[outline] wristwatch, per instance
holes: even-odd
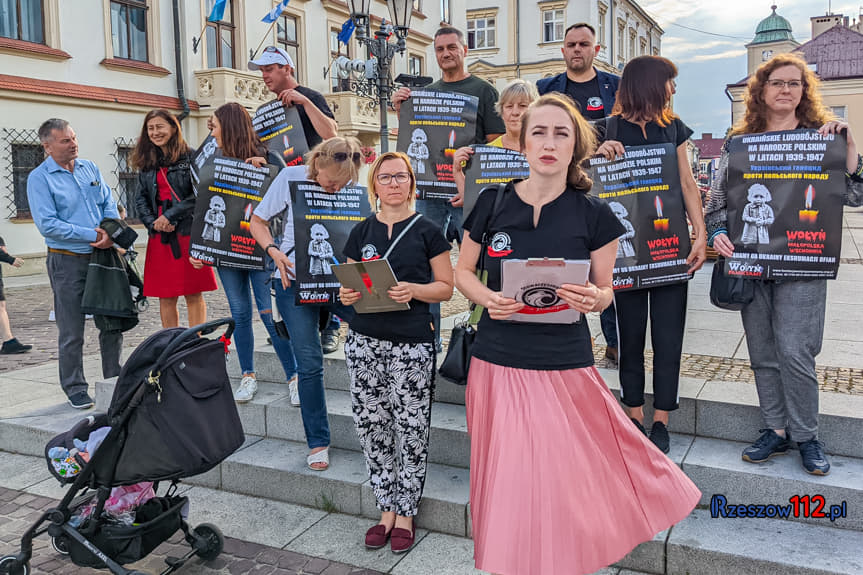
[[[276,244],[272,243],[267,246],[266,245],[265,252],[268,256],[269,254],[269,249],[274,248],[276,248],[278,252],[279,248]]]

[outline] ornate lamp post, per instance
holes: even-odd
[[[395,55],[405,52],[406,43],[413,6],[411,0],[387,0],[389,14],[393,24],[386,24],[383,19],[378,30],[374,31],[374,37],[370,37],[370,7],[373,0],[350,0],[351,17],[356,27],[357,40],[368,49],[369,60],[351,60],[341,56],[336,62],[339,74],[343,77],[351,76],[350,90],[360,96],[377,100],[380,111],[380,122],[381,152],[388,152],[388,137],[387,114],[391,96],[396,87],[390,79],[390,69]],[[394,43],[388,42],[388,38],[394,30],[398,42]]]

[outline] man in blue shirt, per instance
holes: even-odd
[[[29,174],[27,192],[32,217],[48,246],[47,267],[54,296],[54,306],[58,335],[60,383],[73,408],[86,409],[93,405],[83,370],[84,316],[81,305],[92,248],[106,249],[114,245],[109,236],[99,225],[104,217],[119,218],[117,206],[98,168],[93,162],[78,159],[78,144],[75,132],[66,120],[56,119],[46,120],[39,128],[38,135],[48,158]],[[99,331],[103,378],[119,375],[122,333],[118,331]]]

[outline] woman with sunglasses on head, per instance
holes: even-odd
[[[163,328],[179,326],[178,298],[184,296],[188,312],[188,324],[192,326],[206,322],[206,303],[201,292],[217,290],[217,285],[212,268],[196,269],[189,261],[190,234],[195,204],[195,195],[192,187],[190,167],[192,151],[184,140],[180,123],[169,110],[155,109],[146,114],[138,142],[131,156],[131,164],[138,172],[135,204],[137,215],[149,232],[144,274],[144,296],[159,298],[161,323]]]
[[[389,538],[393,553],[405,552],[413,545],[416,528],[412,521],[418,510],[425,479],[434,373],[435,338],[429,304],[449,300],[453,292],[453,273],[449,255],[450,246],[438,226],[414,211],[416,181],[408,156],[399,152],[388,152],[379,156],[369,171],[368,192],[370,202],[377,212],[353,228],[344,250],[349,262],[371,261],[386,257],[399,283],[387,293],[394,302],[409,303],[409,310],[355,315],[351,323],[345,346],[345,356],[350,377],[354,418],[381,518],[365,535],[366,548],[373,549],[383,548]],[[362,298],[361,292],[341,286],[340,298],[344,305],[353,305]]]
[[[471,442],[470,493],[476,568],[501,575],[589,574],[622,558],[634,547],[687,516],[700,499],[700,492],[675,464],[657,450],[629,421],[595,368],[588,325],[584,318],[573,324],[529,323],[508,320],[525,305],[501,293],[503,262],[508,259],[555,258],[590,261],[589,279],[583,284],[565,284],[555,291],[560,303],[583,314],[604,310],[612,300],[612,273],[622,226],[608,204],[589,194],[592,183],[580,166],[595,148],[594,132],[569,97],[554,92],[536,99],[524,116],[520,142],[531,170],[529,179],[507,183],[500,200],[494,187],[482,193],[464,225],[466,232],[456,269],[456,285],[468,299],[485,307],[473,346],[465,402]],[[475,274],[483,251],[487,286]]]
[[[290,181],[314,181],[327,193],[335,194],[349,183],[357,180],[362,159],[360,142],[354,137],[334,137],[319,144],[305,155],[305,165],[288,167],[281,170],[252,216],[251,225],[252,235],[276,263],[276,278],[273,283],[278,309],[286,325],[297,363],[299,402],[308,446],[311,451],[306,461],[311,470],[322,471],[329,467],[329,452],[330,437],[323,381],[323,355],[319,325],[322,308],[330,310],[346,320],[353,316],[353,310],[342,305],[299,305],[295,304],[294,266],[295,262],[294,251],[295,243]],[[280,245],[275,245],[268,221],[281,215],[284,228]]]
[[[645,382],[644,353],[647,324],[650,320],[653,360],[654,418],[649,438],[662,452],[669,453],[670,441],[667,429],[670,412],[678,408],[679,375],[686,316],[688,284],[684,282],[615,293],[614,300],[618,325],[618,360],[622,402],[634,425],[645,434],[643,409]],[[676,149],[683,200],[688,218],[695,232],[695,239],[686,260],[691,275],[701,268],[706,258],[706,237],[700,194],[689,167],[685,143],[693,132],[672,111],[669,105],[676,88],[677,68],[670,60],[657,56],[641,56],[631,60],[623,70],[612,115],[596,123],[604,141],[596,152],[610,159],[624,155],[626,146],[672,143]],[[613,139],[605,139],[610,130],[617,131]]]
[[[235,400],[241,404],[252,400],[258,388],[254,367],[254,336],[252,326],[252,296],[284,370],[289,386],[292,405],[297,405],[297,376],[296,363],[290,340],[278,336],[275,330],[272,311],[272,301],[269,284],[273,264],[265,257],[269,269],[253,270],[219,267],[218,274],[227,297],[232,316],[235,321],[234,337],[242,373],[241,383],[235,393]],[[248,112],[238,103],[228,103],[217,109],[211,120],[211,132],[224,156],[245,161],[259,167],[269,164],[278,165],[280,161],[277,155],[270,153],[256,135]]]
[[[754,285],[754,299],[741,310],[751,366],[754,373],[764,427],[758,440],[742,452],[742,460],[761,464],[776,455],[786,454],[793,440],[797,442],[803,467],[809,474],[826,475],[830,469],[830,463],[818,438],[819,387],[815,369],[815,358],[820,351],[823,337],[827,286],[825,279],[751,281]],[[730,134],[735,135],[810,128],[824,135],[844,133],[847,140],[846,188],[849,192],[863,180],[863,163],[848,124],[835,119],[823,103],[819,91],[819,79],[797,55],[781,54],[762,64],[749,80],[745,97],[746,112]],[[711,243],[723,257],[732,257],[735,248],[727,233],[728,144],[723,149],[706,209],[706,220]],[[851,194],[847,192],[845,202],[850,203]]]

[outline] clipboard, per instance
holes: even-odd
[[[511,259],[502,261],[501,284],[503,295],[524,303],[525,307],[519,312],[510,316],[509,321],[532,323],[568,324],[578,323],[583,315],[571,307],[557,295],[556,291],[563,284],[572,284],[583,285],[589,278],[590,260],[566,260],[562,258],[531,258],[529,259]]]
[[[410,304],[396,302],[388,296],[387,291],[398,283],[388,261],[384,258],[365,262],[345,263],[331,266],[333,271],[341,284],[345,287],[361,292],[362,296],[353,306],[356,312],[362,314],[410,310]]]

